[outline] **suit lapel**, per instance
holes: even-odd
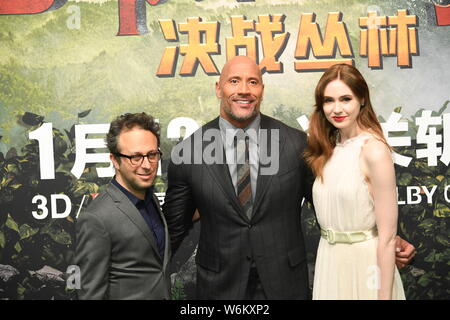
[[[162,263],[161,257],[160,257],[156,241],[152,231],[148,226],[145,220],[141,214],[138,210],[122,191],[120,191],[117,187],[110,183],[107,190],[113,198],[118,209],[131,220],[138,230],[142,233],[149,243]]]
[[[169,234],[167,225],[164,214],[163,213],[160,206],[159,201],[159,200],[155,194],[153,194],[153,199],[156,205],[157,210],[160,216],[164,226],[165,236],[165,248],[164,257],[163,268],[166,268],[171,256],[171,250],[170,245]]]
[[[221,150],[223,158],[223,163],[216,163],[209,165],[205,165],[219,186],[227,197],[231,202],[236,211],[240,213],[241,216],[248,220],[246,217],[237,197],[229,171],[228,165],[226,163],[226,159],[225,152],[222,139],[221,138],[216,141],[219,145],[217,146],[216,150]],[[203,132],[209,129],[214,129],[220,132],[219,121],[219,117],[204,126]],[[207,145],[212,142],[203,142],[202,151],[204,150]]]
[[[238,212],[240,212],[245,218],[245,215],[237,197],[231,178],[229,173],[229,169],[227,164],[214,164],[212,165],[207,165],[208,170],[209,170],[219,186],[222,190],[227,196],[227,197]]]
[[[278,153],[278,157],[281,157],[285,143],[285,140],[279,135],[277,140],[275,136],[275,143],[278,143],[279,149],[272,150],[272,129],[279,129],[273,121],[272,119],[262,114],[261,115],[261,122],[260,129],[267,131],[267,141],[261,141],[264,136],[260,134],[260,141],[259,143],[261,152],[261,146],[266,143],[267,149],[267,155],[272,155],[272,152]],[[255,200],[253,206],[253,218],[258,215],[258,209],[270,184],[274,174],[266,175],[268,174],[262,175],[261,172],[262,167],[269,167],[270,164],[263,165],[260,161],[257,183]],[[261,160],[261,153],[260,155]]]

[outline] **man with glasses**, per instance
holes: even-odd
[[[79,299],[169,299],[170,284],[167,272],[167,266],[171,255],[166,222],[153,191],[153,185],[161,155],[159,148],[160,143],[159,126],[152,117],[144,113],[128,114],[117,117],[111,124],[107,137],[107,146],[110,152],[110,158],[114,165],[116,173],[104,192],[99,195],[79,216],[76,225],[76,264],[80,267],[81,277],[81,287],[78,293]]]

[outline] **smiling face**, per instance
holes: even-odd
[[[241,128],[245,128],[258,115],[263,94],[264,88],[260,70],[254,61],[247,57],[243,56],[236,56],[226,63],[222,71],[219,82],[216,82],[216,95],[221,101],[221,106],[220,113],[221,117],[225,119],[235,126]]]
[[[353,136],[358,134],[359,129],[357,121],[361,106],[361,102],[352,91],[343,81],[337,79],[328,83],[324,90],[323,105],[323,111],[327,120],[335,127],[347,136]]]
[[[145,157],[140,165],[133,166],[129,159],[122,157],[118,159],[113,155],[110,156],[116,170],[116,180],[126,189],[140,199],[144,199],[146,190],[152,185],[158,169],[158,162],[154,163],[150,163]],[[145,155],[149,153],[158,151],[158,147],[157,138],[151,131],[145,130],[139,127],[135,127],[129,130],[122,131],[118,137],[118,145],[117,145],[119,152],[125,155]]]

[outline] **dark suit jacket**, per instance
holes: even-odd
[[[160,257],[155,237],[139,211],[123,192],[110,182],[104,193],[100,194],[87,208],[81,212],[76,223],[76,249],[75,262],[80,267],[81,277],[81,289],[77,291],[79,299],[169,299],[169,292],[170,284],[167,272],[167,265],[171,254],[167,226],[165,219],[160,210],[158,199],[154,197],[166,231],[166,241],[164,261]]]
[[[243,299],[246,291],[248,276],[253,259],[258,271],[265,293],[269,299],[306,299],[308,295],[308,281],[306,256],[300,218],[302,197],[307,197],[310,201],[312,174],[301,157],[306,144],[306,134],[266,115],[261,115],[261,129],[279,129],[279,171],[272,175],[258,175],[257,186],[251,221],[246,217],[236,195],[226,164],[174,164],[173,155],[168,171],[168,188],[163,208],[168,224],[174,252],[193,224],[191,219],[196,207],[200,212],[201,230],[196,258],[197,266],[197,298],[202,299]],[[195,136],[209,129],[219,129],[218,117],[178,145],[177,148],[192,146],[194,150],[191,155],[191,162],[210,142],[202,143],[199,148],[193,141]]]

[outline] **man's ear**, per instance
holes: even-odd
[[[222,98],[222,95],[219,81],[218,80],[215,84],[215,88],[216,96],[219,100],[220,99]]]
[[[110,159],[112,162],[114,166],[114,167],[116,170],[119,169],[119,165],[120,165],[118,160],[111,152],[110,155]]]

